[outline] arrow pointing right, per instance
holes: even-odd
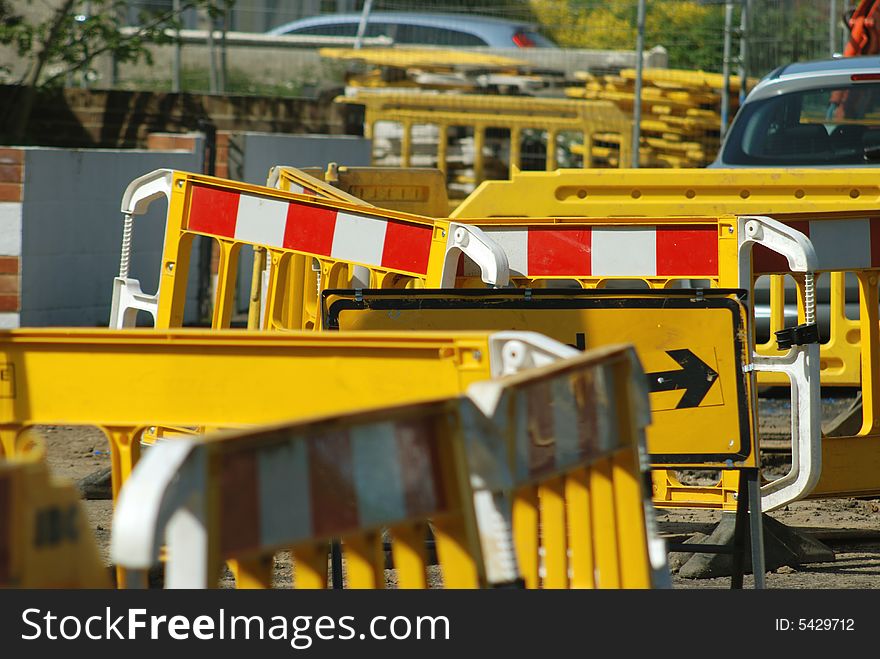
[[[650,393],[685,389],[684,394],[675,409],[698,407],[719,375],[712,368],[700,359],[689,349],[666,350],[668,355],[680,365],[680,369],[650,373],[646,374],[648,380]]]

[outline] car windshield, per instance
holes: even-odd
[[[770,165],[838,165],[880,163],[880,84],[862,84],[841,87],[815,89],[785,94],[746,104],[728,136],[722,159],[726,164],[755,166]]]

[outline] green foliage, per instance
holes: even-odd
[[[721,6],[706,5],[694,0],[659,1],[655,0],[647,3],[645,32],[647,49],[660,44],[669,52],[669,66],[675,68],[695,68],[710,71],[720,71],[722,63],[723,13]],[[605,0],[601,2],[572,0],[530,0],[530,4],[544,31],[563,47],[633,50],[636,41],[637,3],[633,0]]]
[[[42,21],[30,22],[14,12],[7,0],[0,0],[0,43],[13,46],[19,57],[27,59],[30,66],[22,82],[32,86],[49,86],[61,83],[70,74],[89,76],[96,58],[110,53],[119,63],[153,62],[147,45],[174,42],[174,30],[180,26],[179,13],[169,9],[140,10],[138,27],[123,31],[130,4],[127,0],[63,0],[55,11]],[[236,0],[182,0],[180,12],[195,8],[205,9],[213,17],[221,16]],[[46,71],[53,71],[46,75],[41,75]]]

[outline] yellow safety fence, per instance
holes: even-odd
[[[158,170],[132,181],[123,196],[122,211],[125,216],[120,272],[114,283],[110,327],[133,327],[139,310],[149,312],[159,328],[180,327],[183,321],[190,259],[194,240],[199,236],[215,240],[219,246],[219,264],[213,307],[212,328],[230,327],[240,251],[245,245],[258,248],[257,271],[264,262],[269,264],[268,299],[285,300],[281,307],[267,306],[264,322],[306,327],[315,310],[319,288],[346,286],[403,287],[433,287],[453,285],[458,255],[464,253],[479,266],[488,284],[502,286],[507,284],[506,258],[478,229],[440,220],[278,190],[184,172]],[[128,277],[134,216],[144,214],[152,202],[164,196],[169,201],[159,287],[156,296],[143,294],[139,281]],[[318,273],[318,288],[302,280],[309,267]]]
[[[392,141],[389,151],[395,155],[394,164],[405,168],[413,165],[435,167],[444,172],[453,193],[459,185],[468,191],[486,179],[499,178],[499,171],[488,171],[490,165],[502,168],[501,177],[518,168],[552,170],[564,165],[571,144],[583,145],[587,154],[595,143],[612,138],[619,144],[618,167],[628,167],[631,161],[631,118],[610,101],[590,101],[549,98],[490,95],[358,91],[356,95],[337,97],[336,102],[365,106],[364,135],[374,141],[373,164],[377,164],[376,150],[379,138],[388,141],[376,128],[400,126],[400,146]],[[448,142],[456,137],[459,144],[472,143],[470,150],[461,145],[461,153],[450,152]],[[427,160],[416,153],[415,146],[423,146]],[[592,166],[589,158],[583,158],[584,167]],[[425,145],[416,145],[419,138]]]
[[[390,536],[395,583],[402,588],[466,588],[522,584],[531,588],[644,588],[670,585],[665,552],[654,531],[653,511],[647,498],[642,467],[643,433],[648,417],[643,374],[631,349],[611,346],[521,374],[473,385],[466,395],[399,407],[382,407],[358,413],[319,418],[210,437],[163,442],[150,451],[123,489],[114,523],[112,558],[135,578],[159,560],[160,547],[167,542],[166,587],[215,587],[224,560],[235,559],[240,567],[238,586],[272,587],[274,553],[291,549],[296,588],[321,588],[327,585],[327,540],[341,537],[348,588],[386,588],[383,530]],[[435,539],[440,575],[431,577],[425,543],[429,528]],[[555,393],[548,406],[547,391]]]
[[[106,588],[110,586],[109,572],[101,564],[90,526],[74,484],[52,477],[44,460],[44,448],[32,437],[18,456],[6,459],[0,458],[0,588]]]

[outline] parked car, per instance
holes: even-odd
[[[789,64],[775,70],[763,78],[749,93],[725,137],[718,156],[710,167],[880,167],[880,56],[858,56]],[[765,278],[760,278],[755,293],[756,332],[759,341],[766,340],[769,334],[769,292]],[[829,337],[829,296],[828,277],[821,277],[817,286],[817,317],[821,337]],[[854,275],[846,275],[846,314],[852,318],[858,316],[858,287]],[[797,324],[797,309],[794,285],[786,285],[786,325]]]
[[[729,130],[713,167],[823,166],[827,167],[876,166],[880,163],[880,56],[859,56],[790,64],[777,69],[762,79],[748,95]]]
[[[396,44],[462,47],[525,48],[531,47],[555,48],[556,44],[538,32],[536,26],[526,23],[502,19],[460,14],[397,12],[371,12],[364,37],[388,36]],[[267,34],[276,35],[342,36],[355,38],[361,18],[361,12],[327,14],[296,20],[270,30]]]

